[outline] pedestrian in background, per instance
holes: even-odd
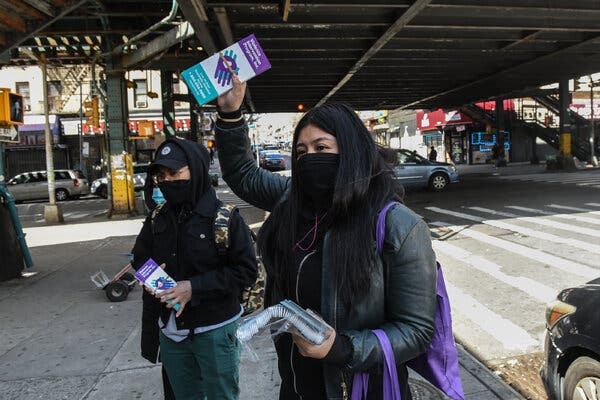
[[[248,228],[237,211],[232,213],[229,226],[230,244],[225,256],[217,251],[214,234],[214,220],[221,203],[217,198],[209,178],[209,154],[204,146],[187,140],[169,139],[157,149],[155,160],[148,169],[148,173],[164,197],[164,202],[154,196],[149,206],[155,208],[146,219],[133,249],[133,265],[137,270],[150,258],[162,265],[178,285],[154,296],[146,290],[143,295],[142,332],[141,342],[142,356],[152,362],[156,362],[160,345],[160,358],[169,380],[164,380],[165,398],[169,398],[168,393],[169,382],[177,400],[195,399],[220,400],[237,399],[239,395],[239,369],[240,346],[235,335],[242,310],[240,299],[242,290],[255,282],[257,275],[257,264],[254,247]],[[178,312],[172,308],[179,303]]]
[[[429,155],[428,157],[429,161],[435,162],[437,158],[437,152],[434,147],[433,144],[430,149]]]
[[[382,377],[383,353],[372,329],[383,329],[393,345],[402,398],[411,399],[405,362],[426,351],[433,331],[436,305],[436,264],[428,227],[422,219],[402,204],[395,205],[386,216],[384,252],[380,256],[375,249],[375,225],[379,211],[391,201],[402,201],[403,191],[378,151],[376,144],[358,116],[350,107],[340,104],[327,104],[310,110],[296,126],[292,144],[292,177],[286,177],[257,168],[251,157],[248,129],[240,110],[246,87],[234,76],[234,88],[218,98],[219,118],[216,124],[216,140],[224,179],[238,196],[255,206],[271,212],[259,233],[258,244],[267,272],[266,307],[287,298],[318,312],[333,329],[324,344],[314,345],[299,336],[286,334],[275,341],[281,380],[280,399],[340,399],[349,394],[354,371],[371,371],[368,399],[382,399]]]

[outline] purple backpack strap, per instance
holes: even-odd
[[[383,330],[378,329],[372,331],[376,336],[381,346],[384,358],[383,383],[383,400],[401,400],[400,388],[399,385],[395,360],[391,344],[386,334]],[[354,377],[351,400],[359,400],[366,399],[368,388],[368,373],[356,373]]]
[[[464,400],[464,393],[461,382],[457,351],[452,332],[451,310],[441,267],[437,262],[437,301],[434,333],[429,347],[426,352],[407,362],[406,365],[418,373],[452,399],[457,400]],[[385,236],[385,223],[387,212],[398,202],[390,202],[379,213],[376,229],[377,252],[382,255]]]

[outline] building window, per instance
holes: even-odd
[[[48,85],[47,89],[48,101],[48,108],[50,113],[55,113],[60,112],[60,104],[62,92],[62,81],[50,81],[46,84]]]
[[[20,94],[23,98],[24,103],[25,107],[25,111],[30,111],[31,109],[30,89],[29,82],[16,82],[15,87],[16,85],[16,93]]]
[[[141,79],[139,80],[134,80],[135,84],[134,93],[134,100],[135,108],[147,108],[148,106],[147,88],[147,84],[146,80]]]

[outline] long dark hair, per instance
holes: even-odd
[[[297,158],[296,145],[300,132],[310,124],[336,137],[339,150],[339,167],[336,180],[332,206],[328,212],[329,226],[329,258],[338,295],[348,309],[366,296],[375,264],[373,246],[376,218],[377,213],[389,200],[402,201],[404,192],[402,186],[396,182],[377,145],[369,132],[353,109],[345,104],[327,103],[306,113],[299,122],[294,133],[292,151],[292,180],[290,194],[275,207],[259,233],[258,249],[265,262],[271,288],[278,298],[290,293],[289,285],[292,280],[294,257],[293,250],[298,221],[298,213],[301,206],[298,176],[296,172]]]

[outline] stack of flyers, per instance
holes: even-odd
[[[135,276],[142,284],[156,293],[160,293],[168,289],[175,287],[177,284],[155,261],[150,258],[136,271]],[[179,309],[179,304],[175,304],[173,307],[177,312]]]
[[[255,36],[251,35],[228,47],[221,52],[215,54],[196,65],[182,72],[182,76],[187,84],[189,89],[200,105],[207,103],[232,88],[232,71],[244,82],[271,68],[271,66]]]

